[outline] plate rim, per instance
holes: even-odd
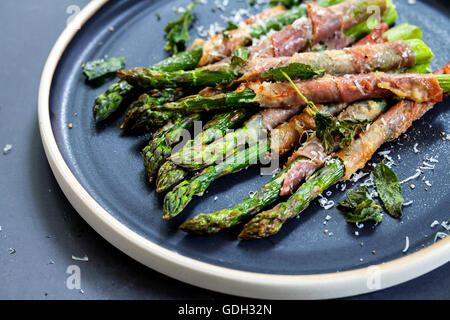
[[[231,295],[263,299],[329,299],[347,297],[382,290],[416,278],[437,268],[450,261],[450,237],[441,240],[427,247],[393,260],[375,265],[341,272],[301,275],[286,275],[251,272],[218,266],[193,259],[182,255],[158,245],[138,234],[121,223],[96,202],[76,178],[65,161],[59,149],[52,129],[50,115],[50,94],[54,74],[63,54],[81,27],[110,0],[92,0],[86,5],[63,31],[52,48],[42,72],[38,96],[38,119],[41,138],[47,159],[58,183],[70,203],[86,222],[107,241],[130,257],[150,268],[177,280],[202,288]]]

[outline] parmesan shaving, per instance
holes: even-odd
[[[434,169],[435,167],[435,165],[430,164],[424,161],[423,160],[423,165],[424,167],[428,167]]]
[[[433,228],[437,226],[438,224],[439,226],[439,222],[436,220],[435,220],[431,223],[430,227]]]
[[[7,144],[3,149],[3,154],[5,155],[9,153],[12,149],[12,145],[11,144]]]
[[[400,180],[400,184],[402,184],[411,180],[415,179],[420,176],[421,172],[419,169],[416,169],[416,173],[413,175],[401,181]]]
[[[330,200],[329,200],[321,195],[320,194],[320,199],[318,201],[320,206],[326,210],[330,209],[331,208],[335,205],[334,201]]]
[[[437,232],[434,239],[434,243],[435,243],[438,241],[438,237],[440,239],[443,239],[447,237],[448,235],[447,233],[443,232]]]
[[[449,221],[443,221],[441,224],[441,226],[447,230],[448,231],[450,231],[450,225]]]
[[[415,201],[411,200],[409,201],[404,203],[403,202],[403,206],[408,206],[410,205]]]
[[[357,182],[359,180],[363,177],[369,174],[369,173],[360,172],[356,172],[355,175],[354,173],[350,180],[353,182]]]
[[[409,247],[409,238],[407,235],[405,238],[405,246],[403,250],[401,251],[404,253],[408,251]]]
[[[88,256],[81,257],[77,257],[73,255],[72,254],[72,259],[76,261],[80,261],[87,262],[89,260],[88,257]]]

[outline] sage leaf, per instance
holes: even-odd
[[[346,218],[346,221],[350,223],[358,223],[366,221],[371,220],[375,222],[381,222],[382,218],[380,211],[380,207],[376,203],[371,197],[366,187],[360,187],[356,190],[347,190],[346,195],[347,199],[340,202],[338,208],[343,213]]]
[[[270,78],[276,81],[282,81],[286,78],[283,72],[288,75],[292,79],[299,79],[303,80],[310,79],[316,76],[322,76],[324,72],[323,70],[315,70],[310,66],[305,64],[299,63],[291,63],[289,65],[272,69],[270,71],[263,73],[262,78]]]
[[[398,218],[402,216],[402,206],[404,202],[404,199],[402,195],[401,185],[397,176],[394,171],[390,168],[383,161],[375,166],[373,173],[373,178],[376,189],[385,209],[392,217]]]

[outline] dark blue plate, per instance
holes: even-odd
[[[109,122],[98,125],[93,122],[92,111],[93,100],[108,87],[92,88],[85,83],[80,67],[83,62],[108,56],[125,56],[128,67],[149,66],[167,56],[164,50],[164,25],[177,17],[174,8],[187,5],[188,1],[109,1],[77,34],[65,51],[54,76],[50,98],[50,111],[53,131],[59,148],[67,164],[77,179],[93,198],[115,218],[132,230],[161,247],[202,262],[238,270],[281,275],[306,275],[351,270],[397,259],[433,244],[437,228],[429,228],[434,220],[442,221],[449,219],[450,192],[449,175],[450,140],[443,139],[450,130],[449,99],[437,105],[395,142],[384,145],[380,151],[392,150],[389,155],[396,161],[394,168],[401,180],[414,174],[417,167],[430,157],[438,159],[434,170],[428,170],[413,182],[416,189],[409,188],[409,183],[402,188],[405,201],[415,201],[404,209],[404,216],[400,221],[385,215],[382,223],[376,227],[368,223],[361,229],[347,222],[335,207],[325,211],[316,201],[299,218],[287,223],[280,233],[268,239],[241,243],[236,240],[240,227],[208,237],[192,237],[176,229],[181,222],[197,213],[212,212],[237,203],[251,192],[259,189],[270,177],[260,175],[257,166],[214,182],[205,196],[195,199],[179,217],[169,222],[162,220],[162,199],[148,183],[143,171],[143,163],[140,152],[146,141],[146,137],[125,135],[118,129],[122,119],[120,114]],[[435,54],[432,68],[446,64],[449,56],[450,31],[450,11],[443,1],[418,1],[412,5],[405,1],[396,1],[399,16],[398,23],[406,22],[420,26],[423,32],[423,39],[432,49]],[[232,8],[247,7],[247,1],[234,1],[223,11],[216,9],[213,13],[214,1],[210,0],[208,5],[200,4],[195,11],[198,18],[194,26],[206,26],[217,21],[224,26],[227,22],[221,16],[230,16]],[[329,199],[336,203],[344,198],[344,193],[333,185]],[[409,237],[409,250],[404,254],[405,237]],[[379,162],[382,157],[378,155],[370,162]],[[190,31],[193,38],[197,36],[195,27]],[[332,218],[324,225],[327,214]],[[420,152],[414,153],[415,144]],[[67,128],[70,122],[74,128]],[[348,183],[347,188],[355,184]]]

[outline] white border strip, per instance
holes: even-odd
[[[88,224],[108,241],[126,254],[147,266],[168,276],[193,285],[220,292],[240,296],[267,299],[319,299],[343,297],[365,293],[394,286],[422,275],[450,261],[450,237],[417,252],[395,260],[375,266],[344,272],[314,275],[275,275],[240,271],[204,263],[178,254],[157,245],[137,234],[116,220],[93,199],[77,180],[65,162],[58,148],[52,130],[49,112],[49,98],[53,76],[62,55],[78,31],[68,26],[61,35],[51,51],[43,71],[40,84],[38,110],[40,132],[46,155],[59,185],[70,202]],[[74,25],[83,25],[109,0],[93,0],[81,11],[73,21]]]

